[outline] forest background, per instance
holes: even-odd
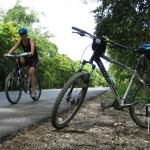
[[[32,26],[37,22],[41,22],[36,12],[37,11],[32,10],[27,7],[24,7],[20,5],[19,1],[17,1],[16,5],[12,8],[6,12],[0,8],[0,44],[1,48],[0,53],[0,90],[3,91],[4,89],[5,79],[7,75],[15,65],[14,60],[5,59],[3,56],[14,44],[20,38],[18,34],[18,29],[23,26],[27,27],[29,31],[29,37],[34,39],[37,47],[40,59],[40,63],[37,68],[36,75],[42,79],[42,88],[44,89],[61,88],[68,79],[78,70],[80,65],[80,61],[75,61],[71,60],[68,56],[60,53],[59,55],[57,45],[50,41],[52,36],[51,31],[42,32],[42,28]],[[129,47],[127,50],[123,51],[107,48],[107,55],[116,60],[130,67],[135,67],[139,55],[134,52],[134,49],[145,43],[150,43],[149,36],[150,32],[149,28],[150,24],[150,2],[147,0],[132,0],[128,1],[124,0],[97,0],[97,8],[92,12],[94,15],[96,25],[94,34],[98,35],[100,34],[116,42],[120,43]],[[110,65],[108,72],[113,76],[113,79],[117,86],[119,86],[122,84],[127,85],[130,75],[125,71],[114,66],[115,65]],[[94,87],[101,86],[107,86],[105,81],[100,72],[96,68],[91,79],[90,86]],[[121,86],[121,90],[124,90],[125,86]],[[84,0],[85,3],[91,3],[87,0]],[[18,48],[18,52],[22,51]],[[50,57],[47,55],[50,54]],[[86,67],[89,69],[89,66]]]

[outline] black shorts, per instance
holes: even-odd
[[[36,68],[38,64],[39,60],[38,57],[26,57],[24,58],[25,60],[25,64],[23,65],[29,65],[27,66],[32,67]]]

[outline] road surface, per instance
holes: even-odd
[[[57,96],[60,91],[60,89],[52,89],[50,90],[43,90],[40,98],[38,101],[34,101],[30,98],[29,94],[26,94],[23,92],[22,96],[19,102],[18,103],[14,105],[10,104],[7,100],[4,92],[0,92],[0,140],[24,128],[24,127],[28,127],[34,125],[34,124],[39,122],[50,117],[51,115],[51,111],[55,100]],[[98,95],[108,90],[110,88],[89,88],[86,97],[86,99],[89,99]]]

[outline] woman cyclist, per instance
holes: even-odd
[[[13,52],[20,46],[21,46],[24,51],[28,53],[28,56],[26,57],[22,57],[20,58],[20,62],[25,65],[29,65],[29,68],[28,73],[31,79],[31,83],[32,89],[31,96],[32,98],[36,98],[35,87],[35,70],[38,63],[39,62],[38,55],[33,39],[27,37],[29,36],[27,34],[28,32],[26,28],[20,28],[18,31],[19,36],[20,34],[21,39],[17,41],[15,45],[3,56],[5,56],[12,53]]]

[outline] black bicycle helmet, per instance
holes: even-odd
[[[28,32],[26,28],[22,27],[24,28],[20,28],[18,31],[19,34],[23,33],[27,33]]]

